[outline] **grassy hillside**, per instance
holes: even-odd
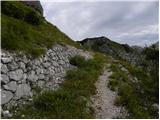
[[[3,1],[2,4],[1,26],[1,31],[2,39],[1,37],[2,47],[3,49],[12,50],[25,51],[23,52],[31,54],[34,56],[38,56],[44,53],[45,52],[45,48],[49,48],[53,46],[56,43],[63,43],[76,46],[79,47],[79,44],[73,41],[66,35],[62,32],[55,26],[46,21],[38,12],[31,8],[20,2],[12,1]]]
[[[158,110],[155,108],[154,108],[153,104],[157,103],[158,105],[158,97],[156,94],[158,91],[158,87],[154,86],[159,84],[153,80],[151,75],[145,70],[143,68],[139,68],[128,63],[124,61],[118,61],[120,62],[116,62],[112,63],[111,68],[111,69],[113,72],[113,73],[110,77],[112,78],[111,79],[109,83],[109,88],[110,86],[111,90],[115,91],[119,94],[118,95],[115,101],[115,105],[119,106],[123,106],[127,109],[129,114],[128,118],[133,119],[139,119],[158,118]],[[125,69],[126,67],[129,73],[122,71],[121,67],[120,69],[120,63]]]

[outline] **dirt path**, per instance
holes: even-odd
[[[107,86],[108,86],[109,78],[109,76],[113,73],[106,70],[105,70],[103,74],[99,77],[98,81],[95,83],[97,90],[97,94],[91,98],[92,102],[93,102],[92,106],[95,110],[95,117],[99,119],[108,119],[115,118],[120,115],[121,108],[114,105],[114,101],[116,96],[116,93],[110,90]]]

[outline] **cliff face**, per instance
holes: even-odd
[[[32,7],[38,11],[39,11],[40,14],[43,15],[43,9],[41,4],[40,1],[22,1],[23,3],[27,5]]]

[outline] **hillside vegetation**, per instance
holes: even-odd
[[[107,55],[111,55],[115,60],[116,58],[116,62],[112,61],[111,62],[111,69],[113,72],[112,76],[111,74],[111,79],[108,86],[112,90],[117,92],[118,96],[115,102],[116,106],[124,106],[127,110],[129,114],[128,118],[158,118],[158,109],[154,106],[158,106],[159,102],[159,67],[158,69],[159,63],[159,49],[154,45],[147,47],[144,48],[140,51],[133,50],[132,48],[126,45],[122,45],[111,41],[108,39],[104,37],[101,37],[97,38],[92,38],[86,39],[80,43],[89,49],[103,53]]]
[[[96,92],[96,88],[95,83],[102,72],[103,68],[105,68],[106,64],[111,64],[110,68],[106,68],[114,73],[110,76],[109,88],[117,93],[117,98],[115,101],[115,105],[124,107],[128,113],[128,118],[158,118],[159,94],[159,50],[154,46],[147,47],[140,51],[132,48],[126,44],[120,44],[112,41],[106,37],[92,38],[88,38],[81,42],[75,42],[57,28],[57,27],[46,21],[44,17],[31,7],[27,6],[21,2],[15,1],[2,1],[1,27],[1,37],[2,49],[10,51],[23,51],[25,54],[37,57],[45,53],[46,50],[50,48],[55,44],[66,44],[88,50],[93,51],[93,59],[85,60],[85,58],[78,56],[70,59],[70,63],[76,68],[66,72],[65,80],[57,91],[50,91],[52,90],[45,91],[41,88],[38,87],[34,89],[37,94],[33,98],[31,101],[24,105],[20,105],[12,108],[13,115],[12,118],[67,118],[95,118],[94,110],[91,107],[91,98]]]
[[[30,103],[22,106],[16,107],[13,108],[13,118],[30,118],[28,119],[35,118],[33,119],[41,118],[60,119],[58,118],[65,119],[63,118],[68,119],[77,118],[75,119],[86,118],[84,119],[94,118],[94,112],[90,105],[87,104],[90,103],[90,97],[95,94],[96,90],[94,84],[97,79],[101,73],[105,62],[107,58],[100,54],[95,54],[94,59],[86,60],[82,57],[80,56],[76,56],[73,58],[71,58],[70,63],[73,65],[77,66],[77,69],[71,70],[67,72],[66,79],[64,82],[57,91],[44,91],[41,89],[37,89],[37,96],[33,96],[33,102]]]
[[[45,53],[46,48],[50,48],[51,47],[56,43],[63,43],[76,46],[77,47],[79,47],[79,44],[70,39],[69,37],[62,32],[55,26],[46,21],[45,18],[32,8],[25,5],[21,2],[15,1],[2,1],[2,5],[1,26],[1,35],[2,49],[23,51],[28,54],[28,53],[36,57],[44,53]]]

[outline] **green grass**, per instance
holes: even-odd
[[[75,70],[71,70],[67,72],[66,79],[64,82],[57,91],[45,91],[40,94],[36,96],[34,96],[33,100],[34,101],[29,104],[22,107],[17,108],[17,112],[18,113],[14,114],[13,118],[23,118],[22,115],[26,116],[24,118],[52,118],[62,118],[60,119],[67,118],[65,119],[72,118],[87,118],[94,118],[94,112],[92,108],[90,108],[87,104],[89,103],[91,95],[95,94],[95,88],[94,84],[98,77],[101,73],[103,69],[104,63],[105,60],[103,56],[96,54],[94,59],[88,60],[87,61],[83,58],[78,56],[75,57],[70,60],[72,64],[77,65],[77,69]]]
[[[19,51],[23,51],[24,53],[29,54],[35,57],[39,56],[45,53],[46,48],[50,48],[55,44],[66,44],[81,48],[80,47],[80,45],[72,40],[66,35],[62,32],[55,26],[46,21],[44,18],[41,18],[42,22],[38,25],[33,25],[21,19],[15,17],[11,15],[10,16],[2,13],[1,18],[1,39],[2,49],[12,50]],[[18,10],[20,10],[18,9],[28,12],[26,11],[31,10],[30,7],[26,6],[23,4],[19,2],[10,1],[10,3],[14,3],[14,4]],[[32,12],[37,12],[33,10],[32,10]],[[13,12],[15,11],[10,11]]]
[[[115,105],[120,106],[125,106],[129,114],[129,118],[133,118],[137,119],[137,118],[141,119],[150,118],[156,118],[158,117],[158,113],[151,105],[156,102],[155,99],[154,95],[152,92],[152,85],[150,77],[150,75],[141,68],[139,68],[135,66],[133,66],[128,63],[124,61],[119,61],[119,63],[112,63],[111,68],[111,69],[113,72],[113,74],[111,76],[112,79],[111,80],[109,83],[109,88],[110,86],[111,90],[117,90],[118,94],[118,95],[115,101]],[[120,62],[124,67],[128,69],[131,75],[132,76],[137,77],[138,81],[138,83],[134,83],[131,78],[128,77],[125,73],[121,71],[118,65]]]

